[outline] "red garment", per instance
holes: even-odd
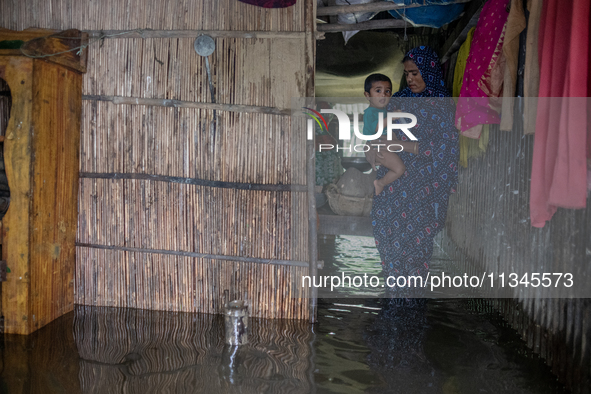
[[[249,4],[266,8],[283,8],[291,6],[295,4],[297,0],[238,0],[242,2]]]
[[[588,124],[587,101],[589,81],[589,20],[591,15],[590,0],[563,1],[559,0],[545,0],[541,18],[539,42],[540,78],[539,102],[538,106],[532,168],[530,202],[530,212],[532,227],[543,227],[556,211],[557,207],[574,208],[585,208],[587,193],[587,172],[586,153]]]

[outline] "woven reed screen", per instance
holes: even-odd
[[[270,318],[309,318],[307,294],[291,286],[296,277],[308,274],[308,207],[305,193],[292,191],[289,185],[306,185],[302,157],[293,157],[293,145],[302,143],[301,139],[294,139],[290,115],[291,98],[310,95],[313,75],[313,11],[312,2],[302,0],[287,9],[266,9],[231,0],[115,1],[78,2],[73,0],[30,0],[0,2],[0,27],[17,30],[35,27],[60,30],[72,28],[89,31],[94,38],[103,31],[110,36],[99,40],[92,38],[88,51],[88,71],[83,80],[83,111],[80,153],[80,180],[75,299],[78,304],[178,311],[221,313],[223,292],[228,289],[232,298],[249,298],[252,315]],[[216,50],[209,58],[217,108],[202,106],[212,102],[204,59],[196,54],[192,43],[201,30],[206,30],[215,38]],[[133,39],[124,32],[137,29]]]

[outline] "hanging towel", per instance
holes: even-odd
[[[505,57],[505,66],[503,88],[503,94],[500,130],[509,131],[513,129],[513,118],[516,89],[519,52],[519,40],[521,32],[526,28],[526,23],[522,0],[512,0],[510,11],[507,22],[506,31],[503,46],[503,53]]]
[[[524,134],[534,134],[535,130],[537,109],[537,99],[539,92],[540,76],[538,52],[540,21],[543,2],[540,0],[528,0],[527,6],[529,13],[527,24],[526,56],[524,76],[524,97],[526,97],[524,104]]]
[[[543,227],[546,221],[550,220],[558,207],[573,208],[584,208],[586,204],[587,190],[587,172],[586,153],[588,122],[587,104],[589,69],[589,21],[591,12],[589,0],[574,0],[570,1],[546,0],[542,12],[539,43],[540,71],[540,86],[532,166],[530,201],[530,214],[532,227]],[[554,97],[551,101],[543,97]]]
[[[502,86],[504,71],[504,57],[502,53],[502,46],[508,14],[509,0],[489,0],[483,7],[474,34],[465,73],[456,114],[456,125],[463,135],[473,138],[479,138],[483,124],[498,124],[500,120],[498,113],[500,109],[497,98],[502,94]]]
[[[268,8],[283,8],[291,6],[295,4],[297,0],[238,0],[241,2],[261,7]]]

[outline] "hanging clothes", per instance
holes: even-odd
[[[527,25],[526,58],[524,76],[524,97],[526,97],[524,104],[524,134],[534,134],[535,130],[537,111],[537,99],[539,92],[540,76],[538,50],[539,38],[540,21],[543,2],[539,0],[528,0],[527,5],[529,15]]]
[[[590,43],[589,22],[591,12],[589,0],[562,1],[558,0],[545,0],[541,17],[539,42],[540,72],[539,102],[538,106],[532,165],[530,204],[531,225],[535,227],[543,227],[546,221],[550,220],[558,207],[573,208],[584,208],[586,204],[587,190],[587,173],[586,150],[589,121],[587,97],[591,95],[589,91],[589,47]]]
[[[483,124],[500,123],[498,112],[500,109],[498,100],[492,100],[502,95],[502,88],[504,69],[504,56],[502,56],[502,47],[508,14],[509,0],[489,0],[483,7],[475,31],[465,72],[456,115],[456,126],[462,134],[471,138],[479,138]]]
[[[295,4],[297,0],[238,0],[241,2],[261,7],[268,8],[283,8],[291,6]]]
[[[470,51],[471,44],[473,39],[474,32],[476,28],[472,27],[468,33],[466,39],[458,51],[458,55],[456,65],[454,70],[453,93],[453,97],[459,97],[461,92],[462,83]]]
[[[474,157],[479,157],[486,151],[489,135],[488,125],[484,125],[479,139],[477,140],[460,135],[459,140],[460,153],[459,162],[460,165],[465,168],[468,166],[468,159]],[[460,94],[465,70],[475,29],[477,29],[474,27],[469,31],[466,39],[458,51],[458,56],[454,72],[453,91],[453,96],[457,98]]]
[[[513,129],[513,123],[516,89],[519,52],[519,40],[521,32],[526,28],[526,22],[522,0],[512,0],[506,27],[506,31],[503,46],[503,52],[505,59],[505,66],[503,88],[503,96],[501,112],[501,120],[500,129],[504,131],[509,131]]]

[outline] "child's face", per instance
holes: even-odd
[[[373,83],[369,92],[364,92],[365,96],[370,102],[370,106],[381,109],[386,107],[392,94],[392,88],[391,83],[384,81],[378,81]]]

